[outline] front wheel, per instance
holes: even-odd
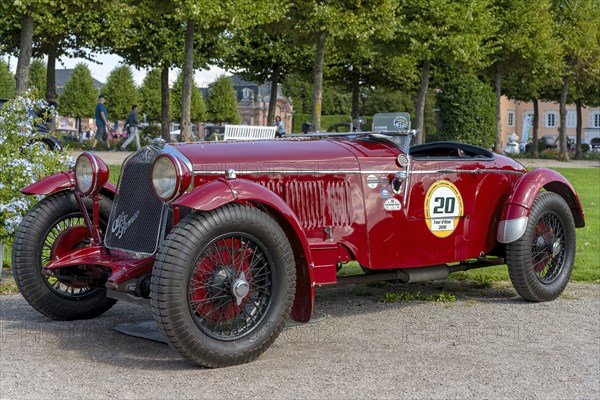
[[[266,213],[248,206],[231,205],[209,212],[188,215],[170,232],[158,252],[152,275],[151,294],[152,311],[161,333],[169,344],[194,363],[207,367],[224,367],[252,361],[265,351],[283,329],[288,318],[295,292],[295,263],[290,243],[279,225]]]
[[[93,318],[103,313],[112,307],[116,301],[106,297],[106,289],[98,288],[54,276],[42,276],[42,268],[50,261],[61,257],[68,252],[89,243],[91,238],[79,207],[72,194],[66,190],[47,196],[36,204],[24,217],[16,232],[13,245],[12,266],[16,283],[22,295],[32,307],[41,313],[55,320],[69,320]],[[99,201],[101,230],[105,229],[109,217],[112,200],[100,195]],[[84,199],[90,211],[92,206],[90,199]]]
[[[533,204],[525,232],[521,238],[514,242],[507,245],[507,261],[509,274],[514,287],[520,296],[527,300],[537,302],[554,300],[564,291],[571,274],[575,258],[576,240],[574,221],[569,207],[563,198],[554,192],[543,192],[538,195]]]

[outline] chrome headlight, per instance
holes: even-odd
[[[155,194],[164,202],[170,202],[183,194],[187,189],[191,182],[191,172],[183,162],[178,158],[168,154],[157,157],[153,164],[152,173],[152,183]]]
[[[98,191],[107,182],[109,175],[109,170],[105,163],[99,158],[93,154],[88,152],[83,152],[77,159],[75,166],[75,182],[78,190],[83,196],[87,196]]]

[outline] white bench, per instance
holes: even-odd
[[[223,140],[265,140],[274,139],[276,135],[276,126],[259,126],[237,125],[225,125],[225,128],[223,136]]]

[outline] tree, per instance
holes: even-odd
[[[210,87],[207,100],[207,120],[220,124],[224,122],[235,124],[240,123],[240,116],[237,107],[237,97],[231,79],[225,76],[219,76]]]
[[[29,77],[29,69],[32,53],[33,34],[34,24],[32,14],[31,16],[27,10],[22,14],[22,18],[19,53],[15,77],[16,83],[16,94],[19,95],[27,89]]]
[[[441,138],[478,145],[490,149],[495,140],[495,97],[491,87],[474,76],[470,75],[453,79],[444,86],[438,98],[442,127]]]
[[[192,87],[191,101],[190,118],[192,122],[197,122],[204,121],[206,117],[206,106],[202,95],[199,89],[194,83]],[[181,104],[183,84],[183,74],[180,73],[173,85],[171,93],[172,108],[173,112],[172,116],[174,120],[181,120],[181,115],[180,113],[181,109],[180,104]]]
[[[137,103],[138,95],[132,72],[131,67],[125,65],[121,65],[114,68],[109,74],[105,85],[102,90],[107,96],[107,107],[110,112],[111,118],[115,120],[125,120],[131,110],[132,105]]]
[[[140,112],[142,112],[150,122],[156,122],[160,121],[161,115],[161,70],[158,68],[153,68],[146,75],[139,90],[139,98]]]
[[[170,127],[170,107],[169,68],[181,64],[181,58],[180,49],[184,46],[185,28],[180,22],[177,16],[176,10],[171,1],[163,0],[151,0],[137,3],[128,22],[127,41],[111,47],[113,53],[120,55],[130,65],[140,68],[160,68],[160,79],[161,94],[160,107],[160,119],[162,131],[162,137],[166,142],[171,142]]]
[[[561,86],[559,99],[559,160],[569,160],[566,132],[566,106],[570,85],[574,84],[578,76],[592,76],[600,71],[598,56],[600,49],[600,36],[598,26],[598,18],[600,18],[600,9],[597,0],[553,0],[553,16],[556,24],[555,28],[557,39],[561,47],[563,68],[561,75]]]
[[[277,17],[284,3],[280,2],[277,7],[273,7],[271,2],[267,0],[255,0],[251,2],[243,1],[235,1],[223,2],[219,0],[207,0],[200,6],[196,0],[174,0],[180,22],[186,26],[183,69],[183,82],[181,120],[181,136],[184,141],[189,140],[191,134],[190,123],[190,116],[193,68],[198,65],[194,55],[196,46],[204,42],[197,42],[198,34],[202,37],[214,37],[228,29],[232,31],[246,29],[261,23],[271,21]],[[208,60],[199,60],[203,63]]]
[[[425,100],[429,85],[432,72],[439,66],[440,70],[449,71],[455,74],[459,71],[475,71],[485,66],[487,56],[494,46],[488,39],[494,33],[495,27],[492,17],[491,0],[469,0],[460,2],[453,0],[400,0],[400,7],[404,22],[398,34],[396,47],[405,49],[417,59],[421,71],[419,92],[416,103],[416,127],[419,131],[417,139],[418,144],[424,142],[424,116]]]
[[[0,98],[13,98],[15,94],[15,90],[16,86],[15,82],[15,78],[10,70],[10,66],[4,59],[0,58]]]
[[[29,87],[33,89],[38,93],[41,94],[45,91],[46,87],[46,78],[47,72],[45,63],[39,59],[34,59],[30,66],[30,72]]]
[[[44,0],[14,0],[0,4],[0,45],[8,53],[31,59],[31,55],[40,58],[48,54],[46,97],[47,101],[56,101],[55,68],[56,59],[65,56],[90,58],[90,52],[105,49],[109,45],[129,38],[123,32],[123,28],[128,20],[134,5],[129,5],[127,0],[115,0],[100,2],[93,0],[74,0],[66,1]],[[24,35],[28,37],[31,31],[31,41],[27,44],[28,54],[20,50],[20,43]]]
[[[581,74],[576,76],[574,91],[572,98],[574,99],[576,106],[576,116],[577,120],[576,129],[576,138],[575,159],[579,160],[582,156],[582,145],[583,127],[582,108],[585,106],[596,107],[600,107],[600,71],[598,71],[592,76],[585,76],[585,74]],[[600,66],[596,67],[600,70]]]
[[[97,99],[98,93],[89,69],[85,63],[79,63],[76,66],[68,82],[66,83],[62,93],[59,98],[58,107],[59,114],[73,117],[77,119],[79,132],[81,132],[81,118],[94,116],[94,109]]]
[[[560,55],[553,37],[553,24],[550,12],[551,0],[541,0],[534,2],[526,0],[496,0],[496,24],[498,28],[494,36],[495,50],[492,56],[493,64],[490,71],[493,76],[496,96],[496,118],[497,130],[494,151],[498,153],[502,151],[501,138],[502,140],[500,107],[502,92],[502,85],[507,76],[527,76],[528,80],[523,87],[516,87],[519,98],[524,94],[531,96],[527,100],[536,97],[536,88],[540,86],[540,77],[547,81],[557,70],[557,61]]]
[[[271,88],[268,107],[267,124],[272,126],[274,119],[277,100],[279,83],[285,78],[288,72],[306,59],[303,52],[305,47],[298,43],[294,34],[294,23],[286,16],[275,21],[260,25],[251,30],[235,30],[226,42],[231,51],[225,53],[220,62],[222,67],[233,71],[248,81],[254,81],[259,83],[270,82]]]

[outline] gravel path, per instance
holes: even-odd
[[[120,334],[110,328],[117,323],[151,320],[150,309],[121,302],[100,318],[88,321],[56,322],[39,315],[18,295],[0,296],[0,398],[72,398],[145,398],[425,398],[498,398],[599,399],[600,392],[600,285],[570,284],[565,294],[554,302],[533,304],[521,301],[510,287],[478,288],[476,283],[450,282],[411,285],[393,284],[317,288],[316,314],[326,318],[322,321],[286,329],[269,350],[253,363],[219,370],[208,370],[192,366],[166,345]],[[418,301],[386,304],[376,301],[383,293],[402,291],[438,292],[443,289],[456,295],[458,300],[449,304]]]

